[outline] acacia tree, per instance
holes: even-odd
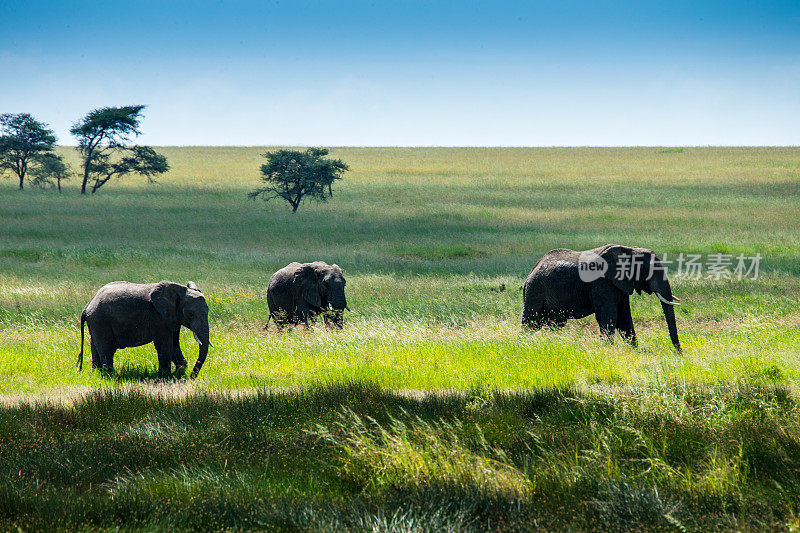
[[[37,164],[29,171],[32,177],[31,183],[36,186],[44,188],[45,187],[56,186],[59,193],[61,193],[61,182],[69,180],[71,171],[70,166],[66,163],[61,156],[53,152],[48,152],[38,155],[35,159]]]
[[[291,204],[293,214],[306,197],[323,202],[332,196],[332,183],[342,178],[342,174],[350,168],[339,159],[326,159],[329,150],[322,148],[310,148],[305,151],[279,150],[262,154],[268,161],[261,166],[261,179],[267,186],[249,192],[248,196],[252,199],[259,197],[266,201],[276,198],[282,198]]]
[[[0,170],[10,170],[19,178],[19,190],[24,189],[24,182],[29,170],[38,156],[52,152],[55,146],[56,138],[53,131],[49,129],[47,124],[37,121],[28,113],[11,114],[7,113],[0,115]]]
[[[131,137],[140,135],[139,124],[144,105],[134,105],[119,107],[106,107],[93,110],[71,128],[70,132],[79,140],[78,148],[83,158],[83,173],[81,187],[81,194],[86,194],[87,183],[92,182],[92,194],[114,177],[119,177],[129,174],[139,174],[147,177],[149,182],[155,182],[154,176],[170,170],[166,158],[148,146],[131,145]]]

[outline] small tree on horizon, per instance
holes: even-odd
[[[155,182],[154,176],[166,172],[169,168],[166,158],[147,146],[129,145],[131,137],[140,135],[139,124],[145,105],[134,105],[119,107],[106,107],[93,110],[72,127],[70,131],[79,141],[78,149],[83,157],[83,175],[81,185],[81,194],[86,194],[87,183],[92,182],[92,194],[114,177],[119,177],[129,174],[139,174],[147,177],[149,182]]]
[[[36,157],[52,152],[55,146],[56,140],[54,132],[44,123],[37,121],[29,113],[21,113],[17,114],[5,113],[0,116],[0,170],[10,170],[19,178],[19,189],[23,190],[26,176],[36,162]]]
[[[261,165],[261,179],[267,186],[248,193],[251,200],[260,197],[265,201],[281,197],[289,203],[294,214],[302,202],[307,198],[323,202],[332,196],[332,186],[334,181],[342,179],[342,174],[350,168],[339,159],[326,159],[329,149],[319,148],[309,148],[305,151],[287,150],[283,149],[263,154],[268,163]]]
[[[65,163],[62,156],[53,152],[47,152],[36,156],[36,164],[29,173],[33,176],[31,183],[35,186],[42,188],[53,186],[57,187],[58,192],[61,193],[61,183],[70,179],[71,170],[69,165]]]

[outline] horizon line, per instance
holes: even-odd
[[[250,145],[238,144],[151,144],[146,146],[161,148],[298,148],[321,147],[333,149],[338,148],[465,148],[800,148],[800,144],[772,145],[711,144],[681,145],[654,144],[630,145],[515,145],[392,145],[337,145],[315,144],[254,144]],[[58,148],[78,148],[78,144],[57,144]]]

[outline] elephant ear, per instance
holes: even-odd
[[[296,271],[294,275],[294,283],[303,299],[312,306],[318,308],[322,306],[317,279],[317,274],[313,266],[309,265],[304,265]]]
[[[180,293],[177,284],[166,281],[161,281],[154,286],[149,295],[150,301],[157,311],[162,317],[166,325],[174,331],[179,329],[180,325],[178,318],[178,307],[180,299]]]
[[[634,256],[634,252],[632,248],[618,245],[608,245],[601,250],[599,254],[608,264],[608,268],[605,273],[604,277],[625,294],[632,295],[635,287],[635,281],[631,276],[632,272],[630,266]]]

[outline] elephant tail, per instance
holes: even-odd
[[[84,327],[86,319],[86,314],[84,309],[81,314],[81,345],[77,365],[79,373],[82,369],[84,350]]]

